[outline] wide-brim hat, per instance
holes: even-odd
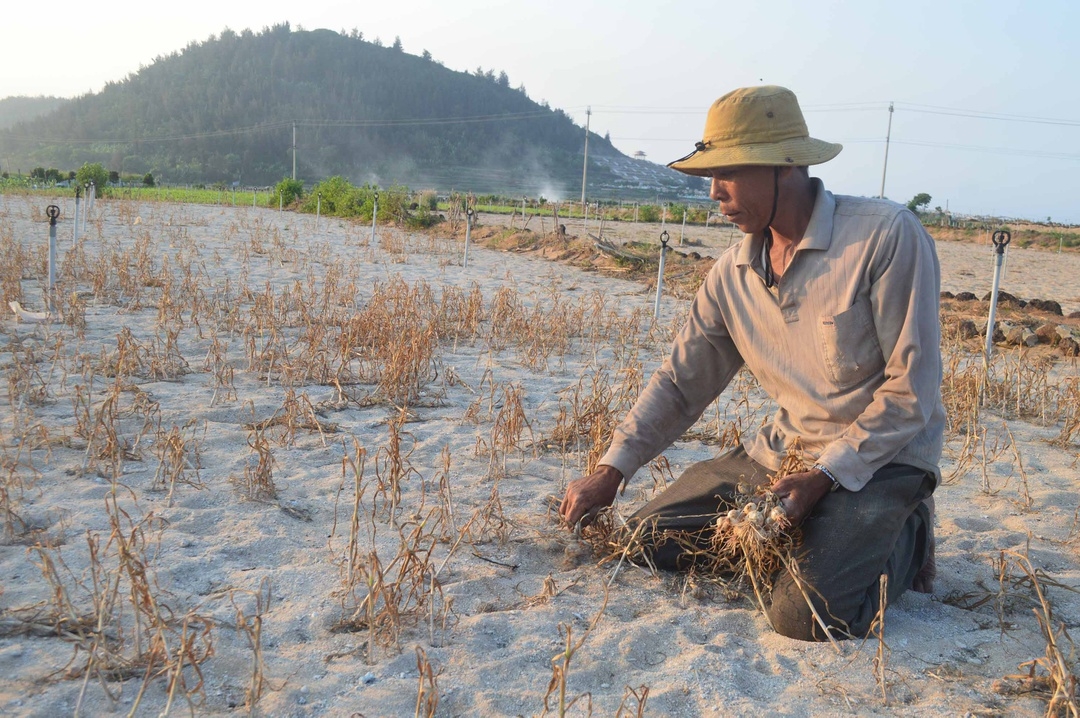
[[[702,141],[696,143],[695,151],[666,165],[689,175],[709,176],[712,169],[741,165],[804,166],[823,163],[835,157],[842,149],[842,145],[811,138],[796,97],[789,89],[776,86],[761,86],[734,90],[715,101],[709,109]]]

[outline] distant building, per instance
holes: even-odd
[[[638,150],[632,156],[636,159],[644,159],[646,158],[646,154],[644,151]]]

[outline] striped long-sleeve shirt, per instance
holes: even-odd
[[[933,241],[910,210],[889,201],[832,195],[815,179],[816,199],[809,225],[777,287],[765,286],[761,234],[748,235],[718,259],[698,291],[687,322],[675,340],[672,350],[614,434],[612,445],[599,463],[611,465],[628,478],[685,432],[745,364],[779,408],[771,421],[743,441],[747,453],[762,465],[777,470],[795,438],[800,439],[804,455],[825,466],[847,490],[859,491],[879,468],[892,461],[922,468],[938,478],[945,416],[940,393],[941,375],[939,299],[940,271]]]

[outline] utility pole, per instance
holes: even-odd
[[[581,203],[583,207],[583,213],[586,200],[586,180],[587,172],[588,150],[588,140],[590,128],[591,112],[591,105],[587,109],[587,118],[585,138],[584,151],[583,176],[582,183]]]
[[[292,179],[295,180],[296,178],[296,126],[295,121],[292,126]]]
[[[891,135],[891,121],[894,110],[894,106],[892,102],[890,102],[889,109],[889,117],[885,153],[881,189],[879,194],[879,198],[883,199],[884,195],[885,183],[887,168],[888,153]]]

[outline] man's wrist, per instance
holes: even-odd
[[[617,468],[609,464],[597,464],[595,471],[607,470],[608,472],[612,472],[620,478],[620,480],[624,478],[623,473]]]
[[[813,469],[819,471],[823,474],[830,480],[831,484],[829,491],[834,492],[843,487],[842,486],[830,470],[822,464],[818,463],[819,464],[814,464]]]

